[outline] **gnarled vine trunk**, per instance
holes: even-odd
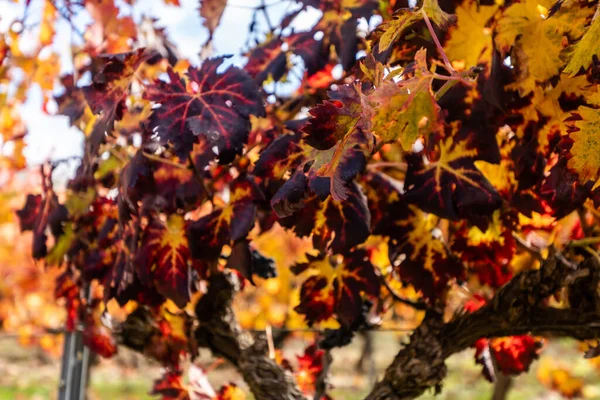
[[[200,299],[196,307],[196,314],[200,324],[196,332],[196,336],[199,346],[208,348],[217,356],[223,357],[232,363],[242,376],[252,392],[257,399],[274,400],[291,400],[306,399],[296,384],[292,375],[267,356],[267,343],[263,336],[253,337],[250,333],[242,331],[233,311],[232,306],[233,297],[239,284],[235,275],[224,272],[211,276],[207,293]]]
[[[545,261],[539,270],[523,272],[506,284],[487,305],[473,313],[456,315],[451,321],[444,323],[441,312],[433,310],[428,311],[422,323],[411,336],[409,344],[400,350],[380,381],[374,387],[366,399],[371,400],[391,399],[395,400],[416,398],[432,387],[439,392],[447,372],[446,359],[452,355],[473,346],[478,339],[484,337],[490,338],[530,333],[545,336],[564,336],[582,340],[600,337],[600,305],[597,294],[599,265],[595,259],[589,259],[575,267],[561,257],[552,257]],[[215,355],[225,358],[235,366],[247,383],[256,399],[305,399],[291,374],[267,356],[267,344],[263,337],[254,337],[240,328],[232,308],[232,301],[238,282],[233,274],[219,273],[210,278],[208,291],[197,304],[196,312],[200,325],[196,331],[196,338],[200,346],[211,349]],[[577,309],[556,309],[545,304],[545,300],[564,286],[576,291],[579,301]]]

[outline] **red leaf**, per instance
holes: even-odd
[[[490,339],[486,338],[482,338],[477,341],[474,346],[476,350],[475,355],[475,361],[483,366],[483,374],[489,381],[494,382],[496,367],[504,374],[509,375],[517,375],[528,370],[532,362],[537,359],[542,345],[541,341],[528,335],[517,335],[508,337],[494,338]],[[486,304],[485,298],[478,294],[476,294],[465,303],[463,307],[466,312],[471,313],[476,311]]]
[[[304,62],[304,66],[309,77],[322,69],[327,63],[329,59],[328,54],[329,52],[324,49],[322,40],[316,40],[315,37],[316,32],[312,31],[307,32],[302,32],[290,35],[286,40],[292,52],[302,58]]]
[[[501,371],[506,374],[515,375],[528,371],[531,364],[537,358],[541,343],[533,337],[526,335],[521,335],[502,338],[493,339],[490,346],[495,356]]]
[[[107,328],[96,323],[91,324],[93,325],[87,324],[83,333],[83,341],[86,346],[90,348],[91,351],[105,358],[109,358],[117,353],[117,343],[115,339],[108,328]]]
[[[60,79],[65,91],[60,96],[56,96],[55,100],[58,106],[58,114],[67,116],[71,125],[73,125],[84,113],[86,106],[86,101],[82,89],[77,87],[72,74],[61,77]]]
[[[197,140],[196,136],[203,135],[211,144],[206,151],[212,151],[212,145],[217,147],[219,161],[224,164],[232,161],[242,150],[247,140],[250,128],[249,115],[263,116],[265,112],[259,89],[250,76],[244,71],[235,67],[229,67],[224,73],[216,73],[224,58],[206,60],[199,69],[190,66],[186,75],[188,83],[170,68],[168,69],[169,83],[157,80],[146,88],[144,98],[160,104],[153,112],[150,121],[150,128],[163,139],[172,143],[180,159],[186,159],[194,144]]]
[[[482,307],[486,304],[486,301],[484,297],[479,294],[475,294],[468,300],[467,300],[463,306],[463,308],[467,313],[471,313],[476,311]]]
[[[19,219],[20,228],[21,232],[34,230],[35,222],[39,213],[41,212],[40,208],[42,201],[42,196],[38,194],[37,195],[29,194],[28,193],[25,204],[21,210],[15,211]]]
[[[494,288],[499,288],[512,278],[512,273],[509,264],[516,252],[516,244],[511,231],[502,224],[500,214],[495,213],[487,229],[483,231],[476,227],[470,227],[466,224],[462,224],[452,237],[451,249],[455,254],[459,255],[465,265],[476,273],[481,284],[486,284]]]
[[[244,392],[234,383],[229,384],[221,387],[219,391],[215,400],[246,400],[246,396]]]
[[[287,59],[286,52],[282,50],[283,41],[279,38],[275,38],[252,49],[248,55],[248,62],[244,68],[255,79],[258,84],[261,84],[270,77],[275,81],[279,81],[287,71]]]
[[[95,114],[102,112],[106,114],[111,113],[115,113],[115,118],[119,120],[125,105],[125,97],[129,91],[129,87],[132,78],[139,66],[153,55],[153,51],[147,51],[144,47],[135,51],[127,53],[104,55],[100,58],[105,62],[102,70],[93,77],[92,84],[82,89],[86,100]]]
[[[105,131],[112,131],[114,121],[122,118],[125,107],[125,98],[129,92],[129,86],[134,75],[139,66],[155,53],[141,48],[133,52],[102,56],[105,62],[102,70],[93,77],[92,85],[82,88],[84,96],[90,107],[95,114],[102,113],[92,131],[87,150],[91,154],[95,155],[104,139]]]
[[[182,309],[190,299],[190,252],[186,232],[186,223],[182,216],[171,214],[166,224],[157,219],[153,219],[146,227],[142,240],[142,244],[137,257],[138,268],[145,272],[139,276],[145,276],[148,280],[146,284],[154,283],[161,294],[175,302]]]
[[[396,267],[402,281],[412,284],[416,289],[421,291],[426,298],[431,299],[435,298],[443,292],[452,279],[463,279],[465,272],[460,261],[448,253],[441,239],[433,236],[440,219],[432,214],[426,214],[415,206],[408,204],[402,197],[397,184],[390,178],[383,174],[368,174],[365,183],[370,208],[374,214],[373,234],[381,235],[389,237],[389,258],[392,264]]]
[[[318,348],[317,344],[313,344],[304,349],[304,354],[296,356],[298,361],[298,368],[295,374],[299,386],[302,391],[306,393],[314,392],[316,380],[317,380],[323,369],[323,358],[325,351]]]
[[[353,183],[349,186],[348,197],[345,201],[336,201],[330,197],[321,202],[316,196],[304,198],[304,194],[306,190],[306,179],[300,170],[279,191],[272,201],[273,208],[282,216],[279,221],[281,225],[289,229],[293,229],[296,234],[303,237],[312,235],[314,247],[321,250],[330,249],[335,253],[342,253],[365,241],[370,233],[370,214],[365,196],[357,184]],[[285,216],[290,211],[294,212],[289,216]],[[285,201],[290,202],[286,206]]]
[[[66,327],[67,331],[72,331],[75,329],[76,325],[79,320],[79,316],[81,301],[79,294],[79,289],[68,272],[64,272],[56,278],[56,283],[54,295],[56,299],[64,298],[66,302],[65,307],[67,311],[67,318]]]
[[[405,186],[408,190],[405,195],[407,201],[418,204],[421,209],[452,220],[463,218],[488,216],[501,205],[501,198],[491,184],[475,166],[477,150],[469,147],[469,143],[465,141],[453,142],[450,138],[439,142],[439,157],[425,166],[422,155],[418,154],[413,154],[407,157],[408,167]]]
[[[204,20],[203,23],[205,27],[209,30],[209,40],[212,39],[215,30],[219,24],[223,13],[225,8],[227,4],[227,0],[201,0],[199,9],[200,15]]]
[[[205,197],[205,192],[201,184],[200,185],[192,170],[179,168],[167,164],[163,164],[155,170],[153,174],[155,185],[161,190],[157,194],[161,199],[160,205],[162,210],[166,213],[174,213],[178,210],[190,211],[200,206]]]
[[[196,259],[208,260],[215,259],[220,255],[222,247],[232,241],[237,241],[246,237],[255,224],[257,206],[256,202],[262,199],[262,194],[252,181],[246,177],[240,177],[230,184],[231,193],[229,203],[198,220],[190,223],[187,231],[192,255]]]
[[[325,101],[309,111],[311,117],[306,125],[302,129],[306,134],[303,138],[306,143],[319,150],[325,150],[331,148],[339,141],[348,135],[349,131],[355,127],[361,127],[368,130],[368,114],[365,110],[366,97],[361,93],[355,85],[343,85],[336,90],[328,91],[328,96],[330,100]]]
[[[307,271],[310,275],[302,285],[300,295],[300,303],[295,309],[299,314],[304,314],[308,323],[312,324],[329,318],[335,313],[338,319],[343,325],[348,326],[362,313],[363,295],[369,297],[378,297],[380,288],[379,281],[370,262],[368,253],[363,250],[356,250],[344,256],[333,256],[329,257],[323,256],[314,257],[310,256],[308,263],[295,265],[292,271],[297,274]]]
[[[540,341],[528,335],[520,335],[506,337],[489,339],[483,338],[478,340],[475,345],[476,350],[475,357],[477,363],[483,365],[483,374],[490,381],[495,381],[494,361],[499,369],[504,375],[516,375],[528,371],[530,366],[534,360],[538,358],[541,345]],[[491,357],[495,358],[492,361]]]
[[[189,400],[190,398],[186,387],[183,382],[182,372],[178,370],[172,371],[174,370],[167,369],[161,378],[155,381],[151,394],[154,395],[160,395],[163,400]]]
[[[304,154],[300,144],[300,135],[294,134],[285,134],[277,138],[272,142],[260,153],[260,157],[255,164],[253,172],[256,176],[267,178],[282,179],[286,172],[296,170],[304,160]]]

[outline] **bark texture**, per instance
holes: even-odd
[[[398,399],[414,399],[433,386],[439,392],[447,371],[445,363],[446,358],[472,346],[479,338],[486,337],[490,338],[530,333],[542,336],[566,336],[581,340],[600,338],[600,308],[598,299],[598,262],[591,258],[576,266],[559,257],[553,256],[546,260],[539,270],[520,273],[504,286],[486,306],[471,314],[461,314],[445,324],[439,312],[429,311],[421,325],[411,336],[409,344],[400,351],[386,371],[383,379],[377,383],[366,399],[370,400]],[[574,293],[569,294],[571,309],[556,309],[546,305],[546,299],[563,287],[570,287]]]
[[[232,300],[239,284],[236,275],[224,272],[215,274],[210,278],[208,291],[199,301],[196,307],[196,315],[200,323],[195,334],[199,346],[208,348],[217,356],[225,358],[235,366],[250,388],[256,399],[261,400],[289,400],[306,399],[296,384],[293,376],[267,356],[267,343],[264,336],[253,337],[250,333],[242,331],[232,308]]]

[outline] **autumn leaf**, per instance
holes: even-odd
[[[222,62],[222,57],[205,61],[199,69],[190,66],[186,74],[187,82],[177,73],[170,68],[168,70],[169,82],[158,80],[146,88],[144,98],[159,104],[154,110],[150,118],[150,128],[163,139],[173,144],[178,156],[185,160],[197,140],[197,136],[202,135],[217,148],[219,162],[225,164],[233,161],[236,155],[241,154],[244,144],[247,140],[250,129],[250,115],[264,116],[264,108],[258,87],[246,72],[236,67],[230,67],[222,73],[217,73],[217,69]],[[209,147],[208,151],[214,151]]]
[[[53,41],[55,33],[56,13],[57,11],[55,6],[51,0],[44,1],[44,6],[42,16],[42,20],[40,24],[40,28],[39,39],[41,45],[44,46],[51,44]]]
[[[492,19],[499,9],[499,5],[482,5],[474,1],[467,0],[456,8],[457,25],[449,29],[450,38],[444,43],[444,49],[450,61],[455,61],[464,63],[464,68],[467,68],[478,65],[483,62],[491,66],[493,44],[492,37],[493,30],[490,27],[488,22]]]
[[[490,215],[494,210],[500,207],[501,199],[497,192],[482,174],[474,165],[478,153],[477,149],[470,147],[467,140],[456,142],[447,138],[439,143],[439,155],[436,161],[431,160],[428,164],[424,164],[422,157],[418,155],[412,155],[408,157],[409,166],[405,183],[407,190],[405,197],[408,202],[416,203],[425,211],[434,213],[442,217],[455,220],[461,218]]]
[[[568,160],[563,155],[550,170],[542,183],[538,193],[543,201],[549,214],[558,219],[562,218],[581,207],[589,196],[594,185],[594,181],[586,181],[579,178],[578,174],[568,167]]]
[[[399,140],[405,151],[411,151],[414,143],[419,136],[424,136],[439,129],[440,109],[431,90],[432,74],[428,71],[426,63],[426,54],[425,50],[420,50],[415,56],[415,76],[406,80],[402,80],[396,84],[391,80],[384,80],[368,97],[369,101],[373,103],[372,120],[374,134],[383,142],[391,142]]]
[[[342,325],[349,326],[360,314],[362,309],[363,295],[374,298],[378,296],[380,288],[378,279],[370,262],[368,254],[365,250],[356,250],[344,256],[309,256],[308,263],[298,264],[293,267],[294,273],[299,274],[305,272],[310,276],[304,281],[300,290],[300,304],[294,309],[299,313],[305,315],[307,322],[311,325],[316,322],[326,320],[335,314]]]
[[[369,130],[369,113],[370,107],[367,103],[367,98],[361,92],[360,88],[355,85],[343,85],[336,90],[327,92],[329,99],[320,104],[309,111],[311,117],[303,128],[304,135],[303,140],[311,146],[319,150],[325,150],[329,149],[348,136],[356,129]]]
[[[133,52],[107,56],[103,57],[104,65],[101,71],[94,76],[91,85],[82,88],[83,94],[86,100],[94,114],[101,114],[91,134],[92,138],[89,142],[87,152],[92,155],[96,154],[100,145],[104,139],[105,132],[112,130],[113,122],[122,118],[125,107],[125,98],[129,92],[129,87],[136,71],[141,64],[153,54],[143,48]]]
[[[208,29],[209,33],[209,40],[211,40],[215,31],[219,24],[223,13],[227,4],[227,0],[200,0],[200,5],[199,9],[200,15],[204,20],[203,22],[204,26]]]
[[[463,266],[456,257],[450,254],[440,236],[441,232],[436,232],[439,218],[432,214],[426,214],[414,206],[407,203],[402,195],[400,183],[384,174],[371,172],[364,177],[363,182],[372,215],[372,234],[387,237],[389,262],[394,266],[402,281],[410,284],[426,298],[433,299],[445,290],[447,283],[454,279],[462,279],[465,273]]]
[[[600,37],[600,18],[595,18],[587,29],[580,41],[576,43],[568,56],[568,63],[562,72],[568,74],[572,77],[577,74],[582,70],[586,70],[592,62],[593,57],[596,57],[600,55],[600,44],[597,38]]]
[[[250,244],[248,240],[243,239],[236,242],[233,246],[228,259],[227,267],[239,271],[243,277],[250,281],[254,286],[253,274],[263,279],[269,279],[277,276],[277,272],[275,263],[273,259],[266,257],[253,247]]]
[[[310,393],[315,391],[315,383],[319,377],[323,369],[323,358],[325,355],[325,350],[321,349],[315,344],[312,344],[304,349],[304,353],[301,355],[297,355],[298,365],[297,371],[295,371],[295,375],[301,390],[305,393]]]
[[[313,75],[325,67],[329,60],[328,53],[323,51],[323,40],[315,40],[315,32],[310,31],[308,32],[303,32],[295,33],[287,37],[286,41],[292,53],[300,57],[304,63],[304,66],[309,77]]]
[[[79,290],[75,281],[69,272],[65,271],[56,278],[54,293],[54,297],[57,299],[62,299],[66,302],[65,307],[67,314],[66,327],[67,331],[71,332],[75,330],[76,326],[80,319],[80,308],[82,304],[79,294]]]
[[[513,336],[489,339],[483,338],[478,340],[475,345],[476,351],[475,356],[476,362],[483,365],[483,374],[490,381],[495,381],[495,368],[492,366],[496,363],[500,372],[506,375],[516,375],[528,371],[531,364],[537,359],[542,343],[538,340],[528,335]],[[495,361],[492,361],[492,356]]]
[[[287,57],[286,53],[283,49],[284,41],[279,38],[275,38],[257,47],[247,54],[248,62],[244,68],[255,79],[258,84],[261,84],[269,78],[274,81],[278,81],[284,76],[287,71]]]
[[[420,10],[426,13],[429,18],[437,25],[444,30],[455,18],[455,17],[445,12],[441,9],[437,0],[424,0],[420,9],[415,11],[404,8],[402,8],[395,13],[390,20],[381,25],[378,29],[381,33],[378,39],[376,52],[382,53],[389,49],[392,45],[400,39],[409,27],[423,19],[423,15]]]
[[[145,229],[142,239],[142,243],[137,256],[138,271],[144,271],[141,275],[148,283],[155,282],[159,292],[176,303],[182,309],[190,299],[190,286],[191,282],[190,275],[190,253],[186,231],[186,223],[182,216],[171,214],[166,223],[153,219]]]
[[[153,177],[155,185],[161,189],[157,196],[163,201],[158,203],[163,211],[170,214],[182,210],[188,211],[196,208],[201,205],[205,198],[206,194],[202,185],[198,180],[194,172],[190,169],[179,168],[168,164],[162,164],[153,171]]]
[[[356,34],[357,28],[357,20],[352,17],[351,13],[344,12],[345,10],[330,9],[325,11],[322,17],[313,29],[314,32],[322,31],[324,34],[322,42],[325,50],[329,53],[329,48],[333,47],[337,56],[338,56],[342,65],[346,69],[350,69],[356,60],[355,54],[358,48],[358,39]]]
[[[286,228],[291,229],[299,236],[304,237],[312,235],[314,246],[318,249],[330,249],[336,253],[342,253],[365,241],[370,232],[370,215],[365,196],[357,184],[353,182],[349,187],[348,198],[343,201],[337,201],[330,197],[321,202],[316,196],[305,197],[306,179],[302,173],[296,173],[295,177],[299,178],[299,184],[292,178],[289,182],[294,184],[284,188],[280,195],[273,198],[271,203],[280,216],[279,223]],[[287,216],[288,212],[277,211],[283,208],[280,204],[286,198],[296,200],[295,206],[288,206],[286,211],[290,211],[291,215]]]
[[[208,260],[215,259],[220,255],[222,247],[226,244],[244,239],[255,224],[257,206],[256,202],[262,200],[262,194],[253,182],[244,176],[231,183],[231,195],[228,203],[196,221],[192,221],[188,226],[187,233],[192,256],[197,259]]]
[[[361,173],[366,164],[366,154],[373,148],[373,137],[370,131],[370,107],[357,86],[345,85],[334,91],[329,92],[329,96],[332,101],[327,101],[310,110],[311,117],[303,128],[304,133],[303,140],[317,150],[306,152],[305,158],[310,164],[308,175],[310,189],[323,199],[330,195],[337,201],[344,200],[348,197],[348,186],[357,174]]]
[[[101,325],[100,321],[95,321],[93,320],[86,324],[83,333],[83,342],[90,350],[104,358],[109,358],[113,356],[117,353],[117,345],[116,340],[113,336],[111,331],[105,326]]]
[[[102,57],[103,65],[101,71],[94,76],[91,85],[84,87],[83,92],[86,100],[95,114],[102,112],[106,114],[114,113],[117,120],[121,118],[125,105],[124,106],[125,97],[129,91],[129,86],[136,71],[143,62],[152,56],[152,52],[142,48],[133,52],[114,55],[106,55]]]
[[[445,29],[451,23],[456,20],[456,16],[447,13],[442,10],[437,0],[423,0],[422,9],[427,15],[436,25],[442,29]]]
[[[144,195],[153,194],[156,190],[156,186],[154,179],[153,171],[155,167],[144,154],[143,150],[138,150],[136,153],[123,168],[120,173],[118,185],[119,193],[118,201],[119,203],[119,216],[121,220],[127,219],[132,215],[138,215],[138,202]]]
[[[462,264],[452,255],[448,252],[441,238],[434,235],[439,219],[434,214],[426,214],[413,206],[409,206],[409,214],[407,219],[390,221],[393,228],[392,232],[384,231],[390,237],[389,248],[389,259],[396,267],[402,281],[409,283],[422,292],[425,298],[434,299],[446,289],[448,283],[454,279],[463,279],[465,272]],[[402,208],[401,204],[395,207]]]
[[[76,121],[80,119],[83,115],[87,106],[84,95],[82,90],[76,86],[74,78],[71,73],[60,78],[61,83],[65,91],[60,95],[55,97],[58,107],[58,113],[68,117],[70,125],[74,125]]]
[[[230,383],[230,384],[222,386],[218,392],[215,400],[246,400],[247,398],[243,390],[234,383]]]
[[[165,370],[162,377],[156,380],[155,380],[151,394],[161,396],[162,400],[189,400],[190,398],[186,387],[183,381],[182,371],[177,370]]]
[[[305,152],[300,142],[301,136],[296,134],[286,134],[278,137],[272,142],[260,153],[260,157],[255,163],[253,172],[256,176],[267,178],[282,179],[287,172],[296,170],[305,159]]]
[[[542,358],[540,361],[540,366],[537,371],[537,378],[544,386],[559,393],[566,398],[580,398],[583,394],[584,380],[581,378],[573,374],[566,366],[558,364],[551,358]]]
[[[592,12],[591,8],[581,7],[573,2],[571,6],[563,6],[552,18],[547,18],[548,10],[553,4],[553,0],[528,0],[511,4],[503,13],[496,28],[495,42],[497,47],[506,53],[512,48],[511,55],[517,60],[515,65],[519,65],[519,80],[511,87],[518,88],[522,95],[530,93],[535,87],[537,83],[546,81],[559,73],[563,64],[559,55],[563,49],[563,37],[567,36],[572,40],[579,39],[585,32],[584,26],[585,22]],[[520,65],[527,63],[526,69]]]
[[[92,18],[92,24],[88,26],[84,35],[87,42],[97,53],[123,53],[131,50],[131,39],[137,38],[137,32],[136,25],[132,17],[128,15],[124,16],[120,16],[120,9],[116,5],[114,0],[90,0],[85,3],[85,7]]]
[[[42,196],[38,194],[37,195],[27,194],[26,201],[22,209],[15,211],[19,219],[20,229],[22,232],[29,231],[34,229],[35,223],[39,213],[41,212],[40,207],[42,203]]]
[[[494,212],[493,217],[486,229],[482,230],[474,225],[470,227],[463,222],[453,237],[451,245],[451,250],[460,257],[463,263],[476,274],[481,283],[498,289],[512,278],[512,273],[509,264],[516,252],[516,244],[510,230],[502,224],[500,210]]]
[[[378,28],[382,33],[377,43],[377,52],[382,53],[389,49],[392,44],[399,40],[402,35],[406,30],[406,29],[422,19],[422,15],[407,9],[401,9],[394,14],[391,20],[387,21]]]
[[[598,134],[600,127],[600,115],[599,110],[581,106],[577,110],[577,117],[572,122],[572,127],[569,136],[573,142],[570,152],[572,156],[568,161],[568,167],[577,172],[580,182],[584,183],[589,180],[597,181],[600,171],[600,162],[598,150],[600,144]]]

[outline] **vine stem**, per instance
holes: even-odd
[[[445,52],[442,47],[430,21],[425,11],[422,8],[420,11],[423,16],[425,22],[435,44],[437,49],[441,56],[448,71],[455,75],[456,72],[449,61],[449,60]]]
[[[369,169],[388,168],[394,168],[404,172],[406,172],[408,167],[406,163],[402,162],[390,162],[382,161],[380,162],[375,162],[367,165],[368,170]]]
[[[394,300],[414,308],[418,310],[428,310],[427,304],[423,302],[415,301],[405,298],[399,295],[389,284],[385,278],[387,277],[376,271],[377,275],[378,275],[381,282],[386,288],[393,298]]]
[[[567,245],[570,247],[584,247],[589,246],[595,244],[599,244],[600,242],[600,237],[589,237],[581,239],[573,240]]]
[[[184,169],[188,169],[187,165],[181,164],[161,157],[142,151],[142,153],[145,157],[154,161],[160,162],[177,168]]]
[[[529,244],[526,240],[522,238],[517,234],[513,232],[512,235],[515,240],[516,240],[517,244],[534,256],[538,261],[544,261],[544,259],[541,253],[540,249],[537,249]]]

